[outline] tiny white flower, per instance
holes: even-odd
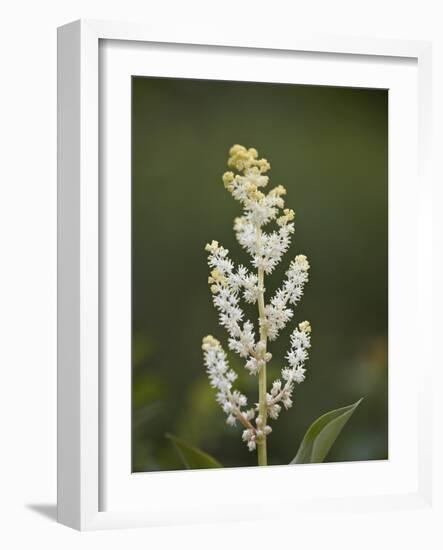
[[[299,367],[295,369],[293,373],[293,379],[295,382],[300,383],[304,381],[305,379],[305,369],[300,367]]]
[[[236,419],[234,415],[228,415],[226,421],[227,424],[231,426],[234,426],[236,423]]]
[[[250,357],[247,362],[246,361],[245,367],[249,372],[251,375],[255,375],[258,373],[260,365],[260,361],[252,357]]]
[[[274,397],[280,393],[282,385],[281,380],[278,379],[273,382],[271,393],[271,396]]]

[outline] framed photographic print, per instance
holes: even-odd
[[[162,34],[137,25],[84,21],[59,28],[59,266],[58,453],[59,521],[79,529],[89,529],[275,517],[325,509],[396,510],[406,507],[431,510],[432,477],[430,421],[432,354],[423,320],[430,317],[429,262],[431,256],[429,214],[430,45],[420,42],[304,37],[245,39]]]

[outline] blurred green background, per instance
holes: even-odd
[[[312,345],[306,381],[295,389],[293,409],[283,411],[268,440],[269,464],[286,464],[292,459],[307,428],[315,418],[327,411],[365,398],[333,447],[326,461],[386,459],[388,455],[388,370],[387,366],[388,306],[388,94],[386,90],[134,77],[132,84],[133,207],[132,264],[133,294],[133,471],[182,469],[181,461],[165,435],[168,431],[211,453],[226,466],[256,465],[256,456],[240,441],[241,429],[229,427],[209,385],[202,361],[201,338],[209,332],[226,344],[226,334],[218,324],[208,288],[205,243],[215,239],[228,248],[234,261],[247,265],[248,257],[235,240],[231,225],[240,212],[239,204],[226,192],[221,181],[231,144],[238,143],[255,148],[271,162],[271,185],[283,184],[288,189],[287,205],[296,211],[296,232],[291,249],[266,283],[268,295],[280,284],[291,259],[299,252],[307,255],[311,264],[310,279],[293,321],[271,346],[273,357],[268,378],[278,378],[294,324],[307,318],[313,326]],[[257,399],[257,379],[247,374],[238,355],[229,354],[231,364],[240,375],[238,383],[253,404]],[[251,320],[256,319],[255,305],[245,308]]]

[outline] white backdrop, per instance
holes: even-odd
[[[96,548],[98,544],[107,548],[209,548],[214,549],[243,548],[295,547],[301,536],[303,549],[316,548],[316,531],[328,531],[332,540],[344,548],[366,549],[397,547],[400,541],[403,548],[440,548],[442,544],[431,532],[426,519],[410,512],[390,516],[390,523],[396,527],[386,535],[386,518],[373,517],[373,530],[361,532],[362,517],[323,516],[299,526],[296,516],[291,524],[272,522],[268,524],[240,523],[230,525],[181,527],[80,534],[58,525],[47,516],[55,516],[56,476],[56,201],[56,27],[78,17],[152,22],[166,19],[171,25],[204,26],[210,39],[212,26],[236,27],[247,33],[295,33],[300,29],[323,33],[434,40],[434,105],[436,145],[442,151],[443,46],[442,21],[438,0],[374,0],[364,2],[353,0],[231,1],[212,2],[195,0],[154,2],[130,0],[65,0],[57,3],[44,0],[37,2],[17,0],[2,9],[0,112],[1,159],[0,234],[1,267],[0,272],[0,366],[1,370],[0,411],[1,426],[0,545],[5,548]],[[440,264],[434,277],[441,282],[443,275]],[[441,166],[436,167],[436,179],[443,181]],[[440,232],[437,246],[443,250],[443,236]],[[423,320],[424,327],[432,327],[431,320]],[[439,304],[443,304],[440,289]]]

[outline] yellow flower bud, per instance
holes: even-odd
[[[312,329],[310,324],[308,321],[304,321],[300,323],[299,324],[298,326],[300,330],[307,333],[311,333]]]
[[[203,338],[202,343],[202,348],[204,351],[208,351],[211,347],[220,347],[220,342],[211,335],[208,335]]]
[[[293,221],[295,217],[295,212],[291,209],[284,209],[284,215],[283,215],[277,219],[277,224],[280,226],[285,226],[289,221]]]
[[[286,195],[287,192],[284,186],[280,185],[278,185],[269,192],[270,195],[275,196],[279,196]]]
[[[246,152],[246,148],[244,146],[237,144],[236,144],[232,146],[229,151],[229,155],[232,156],[236,155],[240,152]]]
[[[271,169],[270,163],[264,158],[259,160],[256,163],[259,168],[261,173],[264,173]]]
[[[310,266],[306,256],[301,254],[302,255],[298,255],[295,257],[295,261],[302,270],[307,271],[309,270]]]
[[[209,243],[205,245],[205,251],[212,253],[216,252],[217,249],[219,244],[218,241],[213,240],[210,245]]]
[[[294,210],[290,209],[284,209],[284,213],[289,222],[290,221],[294,220],[295,216],[295,214]]]
[[[234,173],[230,171],[226,172],[225,172],[222,177],[225,188],[229,190],[230,192],[232,189],[232,185],[231,185],[234,180]]]

